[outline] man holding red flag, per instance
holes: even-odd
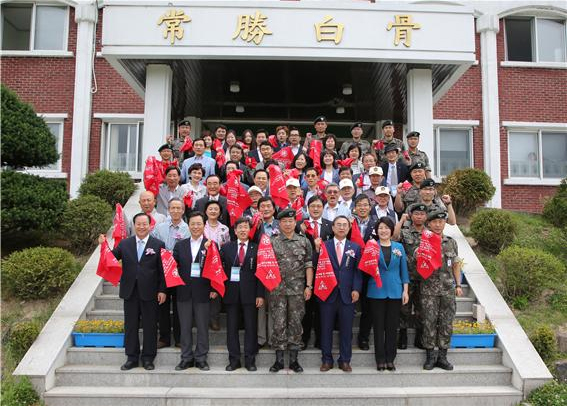
[[[426,350],[426,361],[422,369],[431,370],[435,366],[447,370],[452,370],[453,366],[447,361],[447,352],[450,342],[456,310],[455,297],[464,295],[461,286],[461,266],[462,260],[458,255],[458,249],[456,241],[450,237],[443,234],[446,222],[447,213],[442,210],[437,210],[427,214],[427,225],[430,231],[440,237],[441,245],[437,247],[437,255],[441,261],[442,265],[436,269],[433,269],[430,275],[420,282],[420,296],[421,306],[423,310],[421,319],[423,332],[422,343]],[[437,359],[434,349],[437,345],[438,349]]]
[[[334,238],[324,242],[323,246],[329,254],[331,266],[338,284],[326,295],[319,295],[321,327],[322,364],[319,371],[325,372],[331,369],[334,363],[332,356],[332,340],[333,330],[336,318],[339,317],[340,355],[338,361],[339,368],[346,372],[352,372],[350,364],[352,352],[352,328],[355,304],[358,300],[362,289],[362,274],[358,268],[358,264],[361,253],[360,247],[346,238],[350,229],[350,222],[346,216],[337,216],[333,222]],[[316,275],[316,291],[322,291],[323,285]],[[320,262],[317,269],[320,271]],[[323,259],[321,254],[319,261]]]

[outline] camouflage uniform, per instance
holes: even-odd
[[[421,202],[420,191],[419,187],[414,185],[412,185],[410,189],[402,196],[402,200],[405,210],[410,204]]]
[[[417,152],[414,153],[410,151],[408,152],[411,160],[411,165],[415,165],[418,162],[422,162],[426,169],[426,171],[431,171],[431,170],[428,157],[426,153],[417,149]]]
[[[281,233],[279,235],[271,238],[273,249],[279,266],[281,277],[281,284],[270,293],[269,313],[274,324],[271,338],[271,346],[277,350],[285,350],[289,344],[289,350],[299,350],[302,342],[302,319],[305,313],[305,305],[304,292],[306,285],[306,269],[312,267],[312,246],[306,237],[295,233],[290,240]]]
[[[351,145],[356,144],[360,147],[361,151],[361,157],[366,153],[370,152],[371,148],[371,145],[369,141],[362,139],[360,141],[356,142],[352,139],[344,142],[341,147],[339,152],[340,156],[344,158],[348,158],[348,150]]]
[[[454,263],[462,261],[458,256],[458,249],[456,241],[450,237],[443,236],[441,245],[442,253],[442,267],[434,271],[432,275],[427,279],[420,282],[420,294],[421,306],[423,310],[421,320],[423,332],[422,341],[424,348],[433,350],[436,346],[440,349],[448,349],[453,328],[452,324],[456,315],[455,281],[453,270]]]
[[[421,315],[421,306],[419,292],[420,277],[416,269],[416,262],[415,251],[419,246],[421,238],[421,233],[412,226],[409,228],[401,230],[401,241],[407,255],[407,261],[409,277],[410,281],[408,290],[409,296],[409,302],[401,307],[400,318],[400,329],[412,328],[421,329],[420,319]]]

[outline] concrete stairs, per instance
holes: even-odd
[[[297,374],[287,369],[288,358],[286,353],[286,369],[274,375],[267,370],[274,360],[274,350],[261,349],[256,360],[258,371],[250,372],[243,368],[233,372],[224,371],[228,361],[226,345],[225,316],[221,314],[221,331],[210,331],[211,346],[208,359],[211,370],[204,372],[194,368],[176,372],[174,368],[180,359],[180,349],[172,347],[160,350],[155,361],[156,369],[148,372],[141,367],[124,372],[119,369],[125,361],[124,348],[67,348],[65,365],[56,369],[54,387],[43,394],[46,406],[141,405],[181,406],[186,405],[295,405],[302,401],[307,405],[441,405],[514,405],[521,401],[523,393],[512,385],[512,369],[502,364],[503,351],[499,348],[485,349],[453,349],[449,351],[449,359],[455,366],[453,371],[434,370],[425,372],[422,367],[425,357],[424,351],[413,347],[414,331],[409,331],[409,349],[397,351],[396,371],[376,372],[373,347],[368,351],[359,350],[355,342],[358,329],[358,315],[354,322],[352,373],[345,373],[337,368],[325,373],[319,371],[321,352],[311,346],[300,354],[299,360],[305,372]],[[87,318],[123,319],[122,302],[117,295],[118,289],[104,281],[101,295],[95,296],[93,309],[87,312]],[[465,297],[457,299],[457,318],[472,319],[472,305],[477,300],[467,284],[464,288]],[[334,342],[337,355],[337,333]]]

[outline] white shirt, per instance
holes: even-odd
[[[208,195],[208,201],[217,201],[218,203],[220,196],[220,194],[216,194],[215,196]]]
[[[352,204],[352,199],[351,199],[348,201],[340,200],[339,204],[342,205],[346,206],[349,210],[351,208]]]
[[[190,239],[191,253],[193,261],[194,262],[197,256],[201,246],[203,238],[202,234],[198,239],[194,239],[193,240],[192,235]]]
[[[318,236],[322,235],[321,234],[322,218],[321,216],[318,220],[313,219],[310,215],[309,220],[309,222],[312,227],[314,226],[314,221],[317,223],[316,228],[317,226]]]
[[[241,246],[241,242],[243,245],[244,243],[243,248],[245,254],[245,256],[247,251],[248,245],[248,241],[244,242],[240,241],[242,240],[237,239],[237,256],[238,258],[240,248]],[[239,265],[242,266],[242,264]]]

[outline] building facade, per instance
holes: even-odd
[[[72,197],[86,174],[102,168],[127,171],[139,179],[145,162],[181,118],[190,118],[195,136],[221,122],[236,129],[265,127],[272,132],[278,124],[293,124],[307,132],[315,115],[327,115],[331,131],[341,138],[348,138],[351,123],[364,121],[366,139],[380,137],[380,122],[391,117],[396,123],[397,137],[414,130],[422,133],[420,148],[429,154],[437,181],[456,168],[472,166],[486,170],[497,189],[490,206],[532,212],[541,212],[544,198],[553,194],[561,179],[566,177],[567,137],[566,2],[496,2],[422,3],[305,1],[221,2],[185,1],[169,6],[167,2],[148,2],[148,7],[131,1],[109,0],[101,2],[45,1],[10,1],[2,3],[1,80],[45,118],[56,137],[61,160],[48,168],[29,168],[32,173],[68,179]]]

